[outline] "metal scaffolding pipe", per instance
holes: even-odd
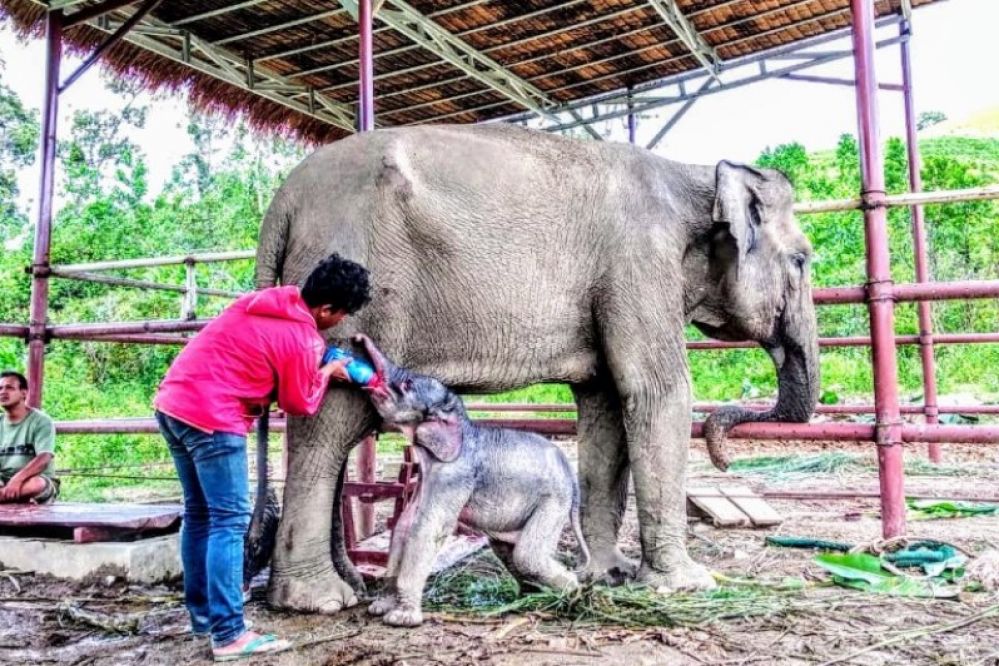
[[[547,403],[543,404],[521,403],[468,403],[465,408],[470,412],[518,413],[575,413],[578,409],[574,403]],[[815,410],[815,414],[866,414],[876,412],[873,404],[849,404],[825,405],[819,404]],[[939,413],[999,415],[999,405],[948,405],[939,407]],[[692,404],[692,411],[696,413],[708,413],[728,403],[717,403],[700,402]],[[902,405],[899,410],[904,414],[923,414],[923,408],[918,405]],[[765,410],[770,409],[774,405],[763,402],[752,402],[739,405],[750,409]]]
[[[189,321],[151,321],[130,323],[94,324],[81,324],[59,325],[48,327],[47,331],[49,336],[53,338],[86,339],[101,336],[110,336],[123,334],[146,333],[164,333],[194,331],[199,330],[208,324],[210,320],[193,320]]]
[[[989,344],[999,343],[999,333],[974,333],[970,334],[940,334],[933,337],[933,344]],[[759,344],[754,341],[688,341],[686,345],[688,350],[715,350],[726,349],[759,348]],[[819,347],[847,347],[870,346],[871,342],[870,336],[851,336],[849,337],[825,337],[819,338]],[[895,345],[913,345],[920,344],[920,335],[895,335]]]
[[[911,192],[922,192],[920,147],[918,143],[917,126],[913,93],[909,39],[904,39],[900,44],[900,49],[906,132],[906,139],[909,185]],[[931,304],[927,301],[919,301],[917,305],[921,364],[924,392],[924,415],[926,424],[934,424],[938,422],[937,388],[935,374],[935,360]],[[916,204],[911,207],[912,230],[914,249],[914,261],[916,281],[924,284],[930,282],[927,238],[922,205]],[[938,464],[943,460],[939,443],[929,443],[928,454],[930,461]],[[911,37],[911,22],[905,19],[900,25],[900,35]]]
[[[881,198],[875,205],[879,207],[892,207],[950,203],[999,199],[999,185],[988,185],[979,187],[957,190],[950,190],[889,195]],[[812,214],[830,212],[857,210],[865,205],[860,198],[851,198],[847,199],[799,202],[794,204],[793,208],[794,214]]]
[[[45,328],[48,311],[48,278],[53,210],[55,156],[57,144],[57,133],[59,82],[62,51],[63,11],[48,11],[46,34],[46,73],[41,132],[41,167],[38,222],[35,229],[32,270],[32,284],[29,319],[28,364],[28,404],[33,407],[41,407],[44,376]]]
[[[869,491],[779,491],[763,490],[758,493],[767,499],[782,500],[841,500],[864,499],[880,499],[880,493]],[[913,499],[943,500],[973,502],[999,502],[999,497],[991,497],[960,495],[943,495],[909,491],[907,497]]]
[[[111,335],[99,336],[85,339],[77,338],[77,340],[82,340],[97,342],[122,343],[162,345],[183,345],[188,343],[190,339],[174,335],[162,334],[124,334],[122,335]]]
[[[28,326],[13,324],[0,324],[0,337],[10,337],[27,338],[30,330]]]
[[[359,46],[359,95],[358,130],[364,133],[375,129],[374,101],[373,38],[373,21],[372,0],[358,0]],[[376,479],[377,454],[375,437],[370,436],[364,438],[361,442],[356,464],[358,477],[362,483],[374,483]],[[361,503],[360,509],[359,532],[366,537],[374,532],[375,515],[373,503]]]
[[[864,204],[866,259],[876,414],[876,441],[878,452],[881,499],[882,529],[885,539],[899,536],[905,533],[905,513],[903,451],[903,431],[899,409],[896,349],[894,341],[894,309],[886,215],[884,166],[879,133],[879,119],[873,37],[874,25],[873,0],[851,0],[851,12],[862,189],[861,198]]]
[[[187,285],[181,285],[167,284],[116,276],[109,276],[91,272],[67,272],[58,268],[51,268],[50,275],[68,279],[132,288],[169,291],[186,294],[192,291]],[[195,293],[225,298],[239,298],[244,293],[234,291],[196,287],[192,289]]]
[[[123,260],[116,260],[75,264],[60,265],[52,267],[52,271],[57,271],[62,274],[136,268],[140,268],[195,263],[209,263],[251,259],[255,259],[255,250],[242,250],[238,251],[203,253]]]
[[[769,440],[853,441],[857,442],[874,441],[876,426],[871,424],[839,423],[802,424],[796,423],[746,423],[733,428],[729,436],[738,439]],[[987,426],[899,424],[900,443],[931,442],[982,444],[999,444],[999,426]],[[56,431],[60,434],[156,434],[158,430],[155,420],[148,418],[128,418],[123,419],[64,421],[56,422]],[[504,419],[473,419],[474,423],[484,426],[491,426],[556,435],[572,436],[576,434],[576,419]],[[691,437],[699,439],[703,437],[703,422],[694,422],[691,429]],[[285,419],[271,418],[271,431],[284,431],[286,427]]]
[[[987,298],[999,297],[999,280],[968,280],[964,281],[922,283],[882,284],[879,288],[879,297],[885,297],[898,302],[911,301]],[[867,291],[866,287],[833,287],[813,289],[813,301],[818,305],[858,303],[865,302]]]

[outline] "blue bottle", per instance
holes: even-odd
[[[353,383],[363,386],[369,385],[376,376],[374,370],[367,362],[357,359],[350,353],[336,346],[329,346],[322,359],[322,366],[332,361],[343,359],[350,359],[345,367],[347,373]]]

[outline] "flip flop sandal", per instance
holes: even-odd
[[[287,650],[292,647],[290,642],[282,639],[277,639],[273,634],[265,634],[257,637],[246,644],[240,651],[226,654],[219,654],[213,650],[214,662],[224,662],[240,660],[254,656],[276,654]]]

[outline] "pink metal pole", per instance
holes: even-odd
[[[32,270],[32,287],[29,322],[28,361],[28,379],[29,383],[28,404],[34,407],[40,407],[44,377],[45,329],[48,305],[48,270],[49,266],[54,185],[54,175],[57,134],[58,93],[62,47],[63,12],[57,10],[48,12],[46,38],[46,76],[41,139],[41,170],[38,220],[35,231]]]
[[[910,191],[914,193],[922,191],[920,148],[918,142],[912,82],[910,53],[911,25],[909,21],[900,23],[900,34],[904,38],[900,44],[906,131],[906,140]],[[924,415],[926,424],[938,424],[937,387],[935,377],[935,362],[931,304],[927,301],[918,301],[917,306],[920,350],[924,390]],[[927,236],[924,221],[923,207],[917,204],[911,207],[912,230],[915,256],[914,260],[917,283],[929,283]],[[940,444],[930,443],[928,447],[929,460],[934,463],[940,463],[942,459]]]
[[[962,299],[999,297],[999,280],[968,280],[937,283],[904,283],[895,285],[891,296],[898,302],[911,301]],[[860,303],[865,301],[866,293],[864,287],[833,287],[813,289],[813,302],[817,305]]]
[[[637,119],[635,115],[632,111],[633,108],[632,91],[629,87],[628,94],[628,105],[629,113],[627,117],[629,142],[634,146],[636,142],[637,130]]]
[[[154,333],[169,333],[191,331],[197,331],[206,326],[210,320],[195,320],[181,321],[168,320],[160,321],[83,324],[72,324],[53,326],[48,327],[48,333],[52,338],[83,339],[91,339],[104,336]]]
[[[748,423],[737,426],[730,431],[732,439],[767,440],[791,440],[869,442],[875,439],[876,425],[854,423],[827,423],[809,424],[787,423]],[[906,424],[900,427],[900,443],[930,442],[980,444],[999,444],[999,426],[983,426]],[[115,419],[68,421],[56,422],[56,429],[59,434],[145,433],[153,434],[158,432],[156,422],[150,418]],[[553,435],[576,435],[577,427],[576,419],[473,419],[474,423],[484,426],[494,426]],[[272,432],[285,432],[287,422],[282,418],[275,418],[270,421]],[[693,422],[690,437],[703,438],[703,422]]]
[[[374,127],[374,95],[373,82],[374,78],[373,63],[372,0],[358,0],[359,44],[359,107],[358,128],[360,132],[372,131]],[[376,437],[368,436],[362,440],[357,459],[357,476],[362,483],[376,483]],[[374,532],[374,504],[361,502],[360,509],[359,531],[363,539]]]
[[[27,338],[30,329],[27,326],[15,324],[0,324],[0,337],[12,337]]]
[[[362,132],[374,130],[373,51],[372,12],[372,0],[358,0],[359,44],[359,106],[358,129]]]
[[[868,295],[872,347],[876,420],[875,440],[878,450],[883,535],[886,539],[901,535],[905,532],[905,509],[903,467],[902,424],[899,410],[896,351],[894,337],[894,308],[886,218],[884,173],[878,125],[879,120],[873,38],[874,23],[873,0],[851,0],[854,56],[862,189],[861,196],[864,203],[865,233],[867,261]]]

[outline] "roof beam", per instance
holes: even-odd
[[[335,16],[345,12],[344,7],[299,17],[295,19],[278,24],[267,26],[253,31],[232,35],[212,42],[215,46],[220,46],[246,39],[276,32],[289,28]]]
[[[660,142],[683,117],[712,84],[716,83],[716,79],[707,77],[698,89],[670,118],[647,144],[645,149],[652,150]]]
[[[320,95],[313,94],[308,97],[318,105],[297,100],[293,95],[303,92],[308,93],[308,88],[270,71],[265,67],[249,68],[246,60],[185,31],[177,35],[154,35],[144,34],[143,30],[158,32],[177,30],[148,14],[135,29],[125,35],[124,40],[153,53],[184,64],[201,73],[208,75],[331,125],[351,132],[355,131],[354,116],[350,109]],[[121,24],[100,18],[92,20],[86,24],[106,32],[112,31]]]
[[[327,48],[358,39],[357,33],[348,36],[302,46],[287,50],[268,54],[255,58],[257,62],[288,57],[320,49]],[[426,15],[431,18],[487,3],[491,0],[470,0],[472,1],[439,10]],[[344,0],[341,4],[356,21],[356,0]],[[389,26],[374,27],[373,34],[377,34],[391,30]]]
[[[543,116],[554,118],[549,110],[557,104],[547,97],[544,92],[494,61],[419,12],[403,0],[391,0],[375,15],[378,19],[451,65],[487,86],[499,92],[508,99]],[[596,131],[591,131],[593,138],[600,138]],[[354,0],[341,0],[342,4]]]
[[[682,93],[670,98],[662,98],[642,104],[636,103],[632,110],[614,111],[603,115],[595,120],[608,120],[625,116],[629,113],[640,114],[656,108],[680,102],[686,102],[696,97],[718,93],[767,79],[780,78],[786,74],[821,65],[850,56],[852,53],[842,54],[835,53],[808,61],[784,66],[780,68],[738,78],[722,84],[700,90],[694,93]],[[900,43],[905,38],[897,36],[876,42],[876,48],[883,48]],[[578,121],[543,127],[545,131],[560,131],[578,126]],[[680,83],[691,79],[691,75],[687,74],[660,82],[659,86]],[[732,65],[733,69],[742,65],[765,60],[765,56],[745,58]],[[703,77],[705,73],[699,70],[696,75]],[[511,117],[496,120],[510,121]],[[513,116],[513,121],[523,116]],[[837,36],[842,37],[845,33],[839,32]],[[709,78],[705,81],[714,81]]]
[[[718,75],[719,71],[720,58],[714,50],[697,31],[693,24],[687,19],[673,0],[646,0],[649,4],[658,12],[665,22],[689,50],[711,77],[721,83]]]
[[[234,4],[188,16],[172,22],[170,25],[175,26],[184,25],[202,20],[226,14],[231,12],[261,4],[267,0],[245,0]]]

